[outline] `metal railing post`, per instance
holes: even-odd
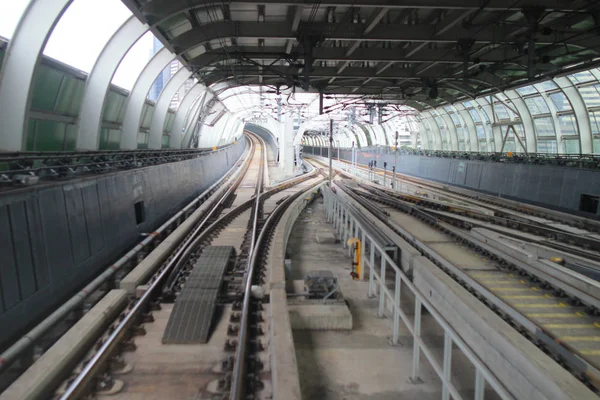
[[[420,298],[416,298],[415,301],[414,326],[414,330],[413,334],[414,338],[413,347],[413,355],[412,376],[411,378],[413,383],[418,383],[420,380],[419,376],[420,374],[420,344],[419,344],[421,325],[421,311],[422,307]]]
[[[475,385],[474,389],[475,393],[474,396],[474,400],[484,400],[485,385],[486,383],[485,379],[479,368],[476,368]]]
[[[442,395],[442,400],[449,400],[450,398],[449,386],[451,382],[451,363],[452,349],[453,343],[448,331],[444,331],[444,356],[443,360]]]
[[[361,235],[361,262],[362,266],[361,271],[359,278],[359,279],[363,280],[365,275],[366,267],[366,234],[364,230],[362,230]],[[369,286],[368,297],[372,297],[372,274],[370,270],[369,273],[370,277]],[[357,227],[357,231],[358,233],[358,229]]]
[[[399,309],[400,311],[401,291],[401,276],[397,271],[395,274],[395,284],[393,318],[393,329],[392,344],[398,344],[399,340],[399,328],[400,314]]]
[[[380,275],[380,283],[379,304],[378,317],[383,318],[384,316],[385,300],[385,282],[386,262],[385,257],[381,253],[381,259],[380,266],[381,264]],[[379,252],[382,253],[382,250]]]

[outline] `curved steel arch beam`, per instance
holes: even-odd
[[[155,104],[155,107],[150,128],[150,134],[148,144],[148,148],[157,149],[162,147],[162,138],[164,130],[164,125],[167,117],[169,106],[174,95],[192,74],[186,68],[182,68],[172,77],[171,77],[160,93],[160,94]]]
[[[584,154],[589,154],[593,153],[593,138],[590,119],[588,109],[578,88],[565,76],[554,78],[554,82],[557,84],[569,101],[573,110],[576,120],[579,133],[580,148],[580,152]]]
[[[0,150],[9,151],[21,151],[25,146],[25,134],[27,130],[27,121],[28,111],[35,72],[43,50],[51,32],[67,8],[73,0],[32,0],[25,11],[8,45],[0,72],[0,136]]]
[[[134,86],[129,95],[122,127],[121,144],[121,149],[137,149],[137,136],[141,122],[141,114],[149,91],[158,75],[175,57],[167,48],[163,48],[154,55],[144,68],[138,77]]]
[[[442,107],[437,109],[438,114],[445,124],[446,126],[445,132],[446,131],[448,135],[449,141],[451,147],[450,150],[459,151],[459,140],[457,130],[455,125],[453,121],[447,111]],[[462,139],[464,140],[464,136]]]
[[[206,89],[203,85],[197,84],[192,87],[184,97],[175,115],[175,119],[172,127],[169,145],[172,148],[179,148],[182,144],[183,133],[185,118],[189,109],[193,106],[194,102]]]
[[[537,152],[537,136],[535,129],[533,117],[531,113],[523,100],[516,91],[511,89],[504,92],[506,96],[512,103],[517,112],[518,115],[522,122],[525,136],[526,152]],[[556,139],[556,127],[554,127],[555,137]],[[514,141],[518,141],[516,137]]]
[[[148,31],[149,27],[138,20],[135,16],[131,16],[113,35],[106,44],[95,63],[87,79],[79,117],[76,150],[97,150],[99,145],[99,133],[101,129],[104,106],[111,81],[119,65],[131,47],[135,44],[138,39]]]
[[[472,117],[466,108],[462,103],[454,104],[454,107],[461,116],[466,125],[466,126],[470,140],[470,151],[479,151],[479,140],[477,136],[476,128],[475,123]]]

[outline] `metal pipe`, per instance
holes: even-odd
[[[41,337],[46,332],[56,324],[63,319],[74,309],[78,306],[92,293],[97,289],[140,251],[150,243],[182,215],[196,204],[229,177],[229,173],[235,169],[235,165],[221,178],[185,207],[177,213],[155,231],[147,235],[146,238],[139,243],[75,295],[27,333],[0,355],[0,374],[13,362],[17,359],[19,355]]]

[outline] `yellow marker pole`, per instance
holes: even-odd
[[[358,280],[362,278],[362,268],[361,247],[361,243],[360,239],[356,238],[349,238],[346,245],[354,247],[354,260],[352,264],[354,268],[352,274],[354,280]]]

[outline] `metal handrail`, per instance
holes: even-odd
[[[400,288],[402,283],[415,297],[415,311],[420,315],[420,307],[423,306],[444,330],[454,344],[463,352],[477,369],[476,379],[484,378],[502,399],[515,399],[487,367],[484,363],[471,349],[438,311],[432,303],[421,293],[410,279],[386,252],[365,229],[360,222],[354,220],[355,230],[361,232],[363,246],[369,241],[371,249],[370,257],[374,262],[375,248],[380,255],[382,276],[378,273],[373,262],[366,262],[366,257],[363,251],[363,265],[367,265],[370,271],[369,294],[374,294],[373,286],[375,281],[379,281],[380,312],[383,312],[382,306],[385,298],[389,300],[393,306],[394,319],[394,328],[393,337],[398,338],[398,324],[400,317],[415,340],[413,352],[422,351],[434,368],[434,369],[454,398],[461,398],[451,381],[446,380],[441,372],[437,361],[429,351],[420,336],[420,327],[407,316],[399,304],[400,298]],[[337,213],[341,210],[348,216],[353,217],[352,213],[348,211],[346,207],[332,191],[329,187],[325,186],[321,189],[325,198],[328,212],[328,220],[332,220],[335,226],[340,217]],[[385,269],[388,265],[395,274],[395,289],[390,289],[386,286],[385,277]]]
[[[446,158],[507,163],[537,164],[544,165],[555,165],[569,167],[593,169],[600,168],[600,155],[589,154],[539,153],[530,152],[526,153],[522,152],[485,152],[463,151],[431,150],[409,149],[398,149],[397,154],[402,155],[431,157]],[[356,153],[377,154],[393,154],[394,150],[390,147],[386,146],[377,146],[375,147],[364,147],[355,149]],[[327,147],[309,146],[303,146],[303,151],[313,155],[318,153],[317,149],[327,150]],[[353,148],[339,148],[339,150],[346,151],[351,151]]]
[[[129,169],[178,161],[194,158],[215,151],[222,151],[234,145],[233,143],[215,148],[189,149],[115,150],[105,151],[63,152],[32,152],[0,153],[0,183],[9,183],[22,181],[24,177],[36,177],[40,178],[53,177],[62,177],[87,173],[98,173],[124,169]]]

